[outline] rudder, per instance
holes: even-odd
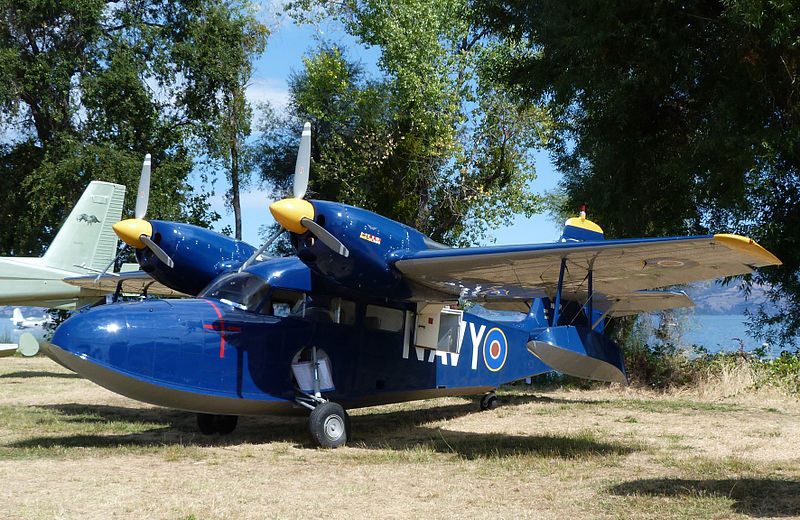
[[[101,270],[109,264],[116,254],[117,237],[112,228],[113,224],[121,220],[121,216],[125,193],[125,186],[101,181],[92,181],[88,186],[71,212],[42,258],[42,263],[46,266],[76,272],[86,273],[79,266],[84,266],[91,269]]]

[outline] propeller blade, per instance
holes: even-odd
[[[262,245],[258,250],[253,253],[243,265],[239,268],[239,272],[248,267],[254,262],[256,258],[264,252],[286,229],[281,228]]]
[[[169,267],[172,268],[174,267],[174,262],[161,247],[153,241],[149,236],[145,235],[141,235],[140,240],[146,244],[149,249],[156,255],[156,257]]]
[[[293,192],[294,198],[303,199],[308,187],[309,178],[311,143],[311,124],[307,121],[304,126],[299,146],[293,183]]]
[[[300,222],[320,240],[332,250],[345,257],[349,257],[349,251],[343,243],[328,231],[314,221],[305,217],[303,217]]]
[[[135,219],[142,219],[146,213],[149,199],[149,198],[151,163],[151,154],[146,154],[143,164],[138,187],[135,211]]]

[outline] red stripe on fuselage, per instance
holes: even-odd
[[[208,328],[220,331],[220,358],[224,358],[224,353],[225,341],[224,337],[225,333],[225,328],[221,313],[218,308],[214,303],[209,300],[202,300],[205,301],[211,305],[214,309],[219,319],[219,325],[218,327],[213,324],[204,324],[204,328]]]

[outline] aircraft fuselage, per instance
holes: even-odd
[[[406,319],[412,318],[409,307],[378,305],[364,301],[355,304],[352,323],[336,323],[314,315],[281,317],[252,314],[213,298],[182,300],[152,300],[101,306],[61,325],[49,348],[51,357],[113,391],[153,404],[199,412],[234,415],[291,413],[299,382],[293,378],[292,364],[306,347],[314,346],[328,358],[334,388],[325,395],[349,408],[439,396],[483,393],[507,382],[552,370],[525,348],[530,333],[518,324],[501,324],[465,312],[454,352],[414,346]],[[382,325],[369,314],[395,314]]]

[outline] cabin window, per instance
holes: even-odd
[[[278,317],[285,317],[292,316],[301,317],[305,316],[306,308],[306,295],[301,292],[284,289],[275,289],[268,300],[260,309],[261,314],[266,314]]]
[[[375,305],[366,305],[364,324],[365,328],[394,332],[399,332],[403,331],[405,314],[403,310]]]
[[[352,325],[355,323],[356,313],[356,306],[355,302],[336,297],[331,300],[331,310],[333,314],[333,322],[348,325]]]
[[[255,274],[249,273],[232,273],[222,277],[214,282],[201,292],[199,296],[215,298],[222,302],[243,310],[255,311],[264,299],[269,289],[267,282]]]

